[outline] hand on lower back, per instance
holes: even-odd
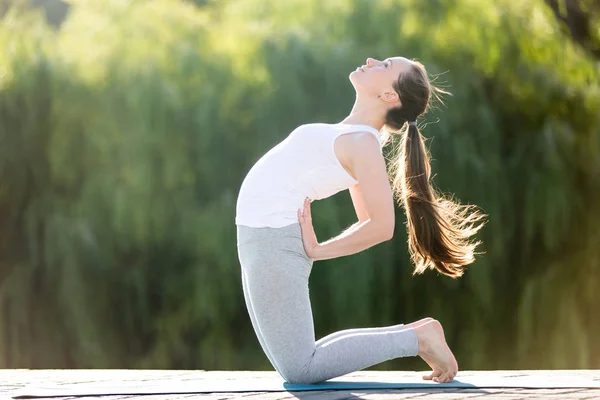
[[[309,258],[315,260],[317,256],[316,254],[319,244],[312,224],[312,220],[310,208],[310,201],[307,197],[304,202],[303,209],[298,209],[298,219],[301,227],[302,237],[304,247],[305,251]]]

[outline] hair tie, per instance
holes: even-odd
[[[410,121],[409,120],[408,125],[412,125],[417,126],[417,122],[415,121]]]

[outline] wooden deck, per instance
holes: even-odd
[[[511,375],[507,375],[507,371],[460,371],[456,379],[460,380],[461,374],[478,382],[493,382],[472,388],[444,387],[440,385],[421,388],[387,389],[322,390],[276,391],[243,391],[200,393],[189,391],[190,386],[202,381],[247,382],[271,382],[277,376],[275,372],[251,371],[183,371],[161,370],[0,370],[0,399],[7,399],[25,393],[32,388],[48,387],[65,388],[62,396],[57,392],[47,392],[47,398],[66,400],[82,399],[87,400],[164,400],[187,399],[215,400],[220,399],[267,399],[272,400],[287,399],[326,400],[359,399],[521,399],[549,398],[560,399],[600,399],[600,370],[544,371],[510,371]],[[420,373],[400,371],[360,371],[345,376],[359,381],[374,382],[396,382],[398,376],[420,377]],[[529,379],[540,388],[498,387],[499,378],[505,378],[512,375],[518,379]],[[89,387],[103,387],[105,392],[111,392],[115,394],[73,396],[73,390],[85,391]],[[154,393],[175,388],[188,393],[168,394],[134,394],[135,388],[147,393],[157,389]],[[116,394],[125,388],[127,393]],[[543,387],[543,382],[547,382],[547,388]]]

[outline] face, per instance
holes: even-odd
[[[398,96],[393,88],[392,83],[397,80],[400,74],[409,71],[413,62],[403,57],[393,57],[381,61],[372,58],[368,58],[365,65],[359,67],[351,73],[349,77],[357,93],[360,94],[374,97],[381,96],[382,100],[394,102],[398,100]]]

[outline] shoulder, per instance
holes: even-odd
[[[371,133],[367,131],[363,132],[354,132],[350,134],[344,134],[339,137],[334,146],[334,151],[342,164],[349,169],[353,176],[356,180],[360,170],[368,169],[370,170],[374,169],[377,170],[381,169],[385,170],[385,162],[378,139]]]
[[[376,156],[381,154],[381,146],[380,142],[373,133],[366,131],[359,131],[341,135],[338,139],[341,143],[340,149],[347,157],[351,157],[354,155],[359,155],[362,157],[369,155]]]
[[[349,135],[353,140],[353,144],[358,145],[363,145],[371,147],[380,148],[379,142],[380,143],[373,133],[366,131],[359,131]]]

